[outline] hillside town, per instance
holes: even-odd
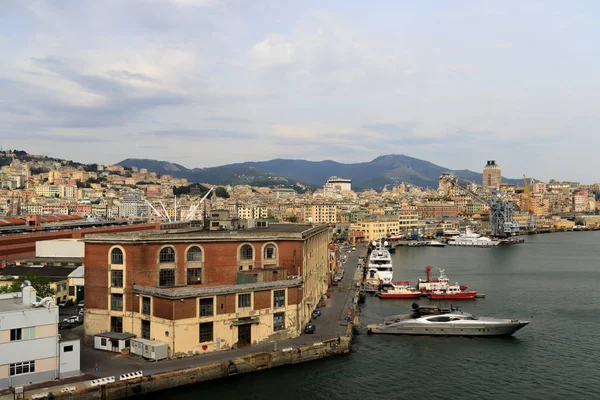
[[[466,191],[458,187],[452,192],[441,179],[439,188],[424,188],[405,183],[378,191],[373,190],[353,191],[351,180],[334,177],[323,183],[323,187],[301,193],[285,187],[254,187],[247,185],[228,185],[218,186],[155,173],[147,170],[117,165],[84,165],[21,152],[3,151],[0,156],[5,162],[0,171],[0,226],[25,224],[25,216],[39,216],[49,221],[69,216],[91,220],[186,222],[204,219],[203,215],[214,210],[226,210],[231,215],[243,220],[247,219],[320,224],[339,224],[344,227],[340,232],[363,236],[369,240],[393,233],[425,235],[433,229],[448,228],[459,228],[465,221],[482,231],[489,229],[485,222],[489,220],[489,205],[470,192],[469,188],[476,192],[486,187],[502,192],[517,205],[511,217],[524,229],[528,228],[528,221],[534,215],[537,228],[560,229],[571,229],[575,226],[593,227],[598,224],[596,195],[600,188],[600,184],[584,185],[577,182],[542,182],[524,179],[522,186],[501,182],[500,167],[493,162],[484,167],[484,182],[466,182]]]

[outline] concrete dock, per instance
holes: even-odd
[[[278,342],[263,343],[243,348],[223,351],[178,359],[151,362],[134,355],[123,355],[97,350],[87,346],[82,346],[81,355],[81,370],[84,376],[32,385],[24,388],[24,399],[45,399],[50,392],[54,398],[87,399],[116,399],[224,377],[232,375],[314,360],[348,352],[351,346],[353,326],[359,322],[357,305],[362,268],[357,268],[358,257],[366,253],[366,246],[357,246],[356,250],[346,252],[347,259],[342,265],[345,271],[344,276],[337,286],[330,287],[325,307],[320,307],[321,316],[312,320],[317,329],[314,334],[303,334],[296,338]],[[114,383],[92,386],[92,379],[115,377]],[[120,375],[141,371],[141,377],[135,379],[120,381]],[[14,400],[14,394],[7,389],[0,393],[0,400]],[[72,330],[83,338],[83,326],[79,326]]]

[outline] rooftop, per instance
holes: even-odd
[[[260,227],[248,229],[228,230],[220,230],[210,231],[199,228],[189,228],[158,231],[146,231],[88,235],[84,238],[86,243],[102,243],[106,242],[115,243],[140,242],[154,242],[167,241],[171,242],[204,241],[236,241],[269,240],[278,239],[301,240],[328,229],[328,225],[296,224],[284,224],[270,223],[268,227]]]
[[[66,279],[70,273],[74,272],[75,268],[73,267],[64,267],[47,265],[43,266],[8,265],[0,270],[0,276],[21,276],[29,274],[32,274],[49,278],[57,278]]]

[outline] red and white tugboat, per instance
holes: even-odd
[[[420,278],[418,283],[416,289],[423,293],[429,293],[440,290],[442,291],[447,290],[450,285],[447,277],[446,277],[444,269],[439,268],[439,272],[440,274],[438,278],[434,279],[431,278],[431,274],[432,266],[427,266],[425,270],[427,278],[425,280]],[[460,290],[464,290],[468,287],[456,284]]]
[[[421,296],[421,292],[418,290],[410,286],[408,281],[402,281],[398,282],[394,282],[390,285],[386,287],[378,294],[381,299],[410,299],[417,298]]]
[[[459,285],[450,285],[447,289],[443,290],[437,290],[432,292],[428,294],[429,299],[434,300],[449,300],[470,299],[474,299],[477,295],[477,291],[470,291],[462,290]]]

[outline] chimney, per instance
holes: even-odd
[[[23,304],[27,306],[31,306],[37,301],[36,292],[36,291],[32,286],[28,285],[22,288],[22,294]]]

